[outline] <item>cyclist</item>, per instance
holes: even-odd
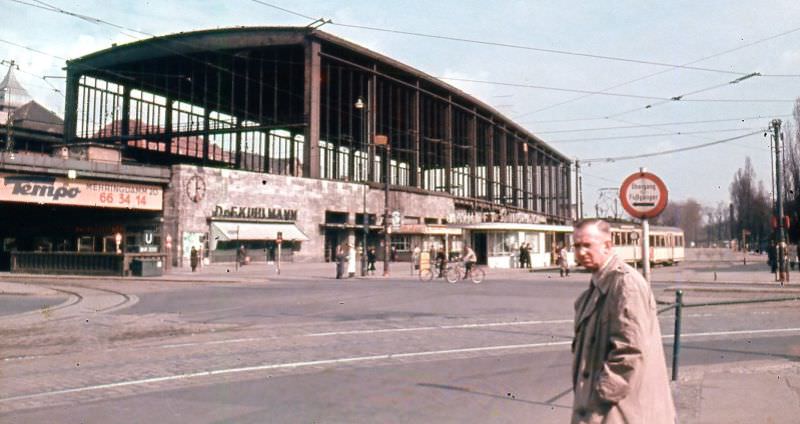
[[[463,248],[462,262],[464,263],[465,271],[464,280],[468,279],[471,275],[471,271],[473,267],[477,260],[475,252],[469,246],[465,244]]]
[[[447,262],[444,250],[443,248],[437,248],[435,256],[435,262],[436,268],[438,272],[438,278],[444,278],[444,272]]]

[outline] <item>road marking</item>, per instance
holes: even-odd
[[[310,361],[275,364],[267,364],[247,367],[231,368],[189,373],[95,385],[1,398],[0,403],[76,393],[96,391],[131,386],[136,386],[162,382],[175,381],[222,375],[283,369],[299,368],[324,365],[333,365],[374,361],[421,357],[441,355],[535,348],[570,345],[573,341],[558,341],[537,343],[478,347],[389,354]],[[726,335],[792,332],[800,332],[800,327],[793,328],[727,331],[694,333],[681,334],[681,337],[696,337]],[[672,338],[674,335],[663,335],[662,338]]]
[[[560,341],[538,343],[467,348],[376,355],[311,361],[275,364],[268,364],[248,367],[232,368],[181,374],[95,385],[2,398],[0,398],[0,403],[75,393],[87,392],[131,386],[135,386],[156,383],[222,375],[273,370],[298,368],[325,365],[333,365],[381,360],[387,360],[463,353],[521,349],[552,346],[569,345],[572,341]]]
[[[380,329],[354,330],[305,334],[304,337],[316,337],[361,334],[399,332],[433,330],[454,329],[481,328],[504,326],[537,325],[544,324],[556,324],[573,323],[574,319],[565,319],[561,320],[527,321],[498,322],[494,323],[467,324],[438,326],[416,327],[402,328]]]
[[[400,328],[375,329],[355,330],[289,335],[284,337],[320,337],[363,334],[374,334],[400,332],[422,331],[456,329],[483,328],[506,326],[513,326],[574,323],[573,319],[564,319],[562,320],[522,321],[470,324]],[[223,340],[203,342],[195,342],[161,345],[154,347],[163,349],[205,345],[214,345],[253,342],[282,337],[284,336],[271,336],[269,337],[258,337]]]
[[[757,334],[777,333],[788,332],[796,332],[800,331],[800,327],[795,328],[770,329],[756,330],[745,330],[723,331],[713,332],[691,333],[681,334],[681,338],[688,337],[716,336],[725,335]],[[663,335],[662,338],[673,338],[675,334],[670,334],[668,335]]]

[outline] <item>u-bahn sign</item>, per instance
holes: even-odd
[[[649,172],[641,171],[631,175],[625,179],[620,188],[620,199],[623,207],[631,216],[642,219],[652,218],[657,216],[663,211],[667,204],[668,198],[668,191],[666,186],[660,178]]]

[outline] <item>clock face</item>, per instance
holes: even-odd
[[[190,178],[187,182],[185,187],[187,196],[194,202],[196,203],[203,199],[206,189],[206,184],[203,178],[199,175],[195,175]]]

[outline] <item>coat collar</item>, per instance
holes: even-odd
[[[575,322],[575,327],[577,330],[585,320],[590,317],[599,304],[601,299],[606,295],[613,280],[614,271],[621,267],[621,261],[616,255],[612,255],[601,269],[594,273],[591,280],[590,288],[584,296],[588,296],[588,298],[583,298],[581,302],[583,307],[578,312],[578,318]]]

